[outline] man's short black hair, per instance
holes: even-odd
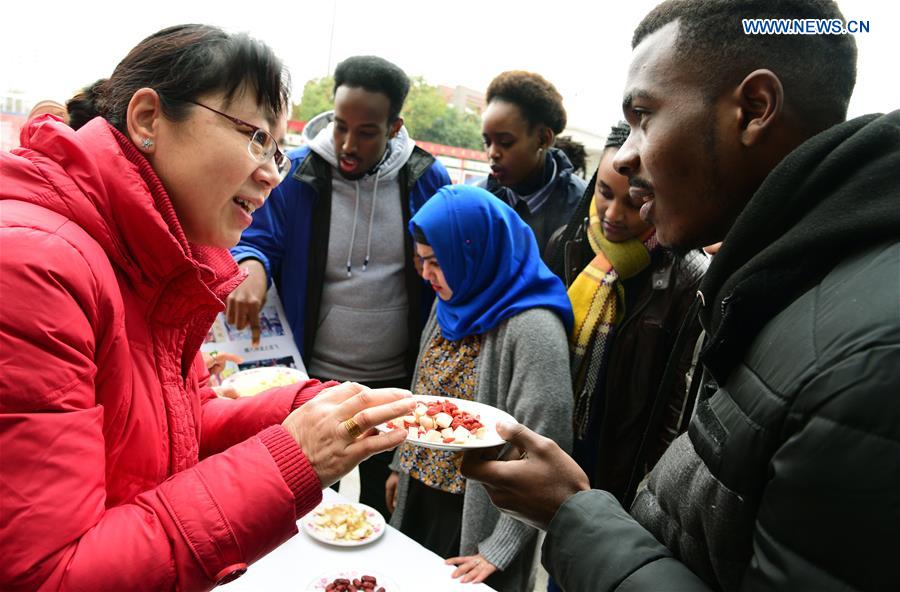
[[[803,117],[808,128],[822,129],[844,121],[856,78],[856,42],[851,34],[805,35],[745,34],[741,19],[771,18],[782,19],[839,19],[846,22],[834,0],[667,0],[652,10],[635,30],[632,42],[633,49],[648,36],[671,22],[678,21],[679,29],[676,52],[682,62],[695,70],[707,90],[707,97],[712,100],[729,88],[736,87],[746,75],[757,69],[769,69],[777,75],[784,87],[786,104]]]
[[[334,92],[341,86],[354,88],[362,88],[368,91],[381,93],[387,96],[390,101],[389,121],[392,122],[398,118],[403,106],[410,87],[410,80],[404,71],[394,64],[382,58],[375,56],[355,56],[346,59],[337,65],[334,75]]]

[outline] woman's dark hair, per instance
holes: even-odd
[[[69,116],[69,125],[75,130],[79,129],[90,120],[97,116],[96,107],[96,102],[98,99],[98,94],[108,79],[103,78],[96,81],[90,85],[83,88],[73,97],[67,101],[66,105]]]
[[[226,104],[245,90],[254,94],[258,105],[265,108],[270,119],[275,120],[286,110],[290,95],[290,77],[281,62],[267,45],[244,34],[229,34],[214,26],[188,24],[166,28],[144,39],[120,62],[108,80],[98,81],[74,97],[84,122],[99,114],[121,132],[126,133],[126,113],[129,102],[136,91],[146,87],[154,89],[159,94],[164,115],[174,121],[185,119],[193,105],[188,102],[208,93],[224,92]]]
[[[421,227],[414,223],[412,225],[412,232],[416,243],[427,246],[430,246],[424,233]]]
[[[334,74],[334,93],[341,86],[346,86],[352,88],[362,88],[368,91],[380,93],[386,95],[390,101],[389,124],[399,117],[410,87],[410,80],[404,71],[394,64],[382,58],[375,56],[355,56],[346,59],[338,64]]]
[[[604,150],[608,148],[621,148],[627,139],[630,133],[630,126],[624,121],[619,121],[617,124],[613,125],[608,135],[604,145]]]
[[[555,134],[559,134],[565,129],[567,121],[567,115],[562,103],[562,97],[555,87],[548,81],[538,74],[524,71],[507,71],[494,78],[488,87],[485,100],[489,103],[496,99],[512,103],[518,106],[532,129],[535,125],[542,124],[551,129]]]
[[[573,140],[571,136],[559,136],[555,138],[553,146],[564,152],[573,166],[573,171],[575,174],[583,177],[586,172],[586,163],[588,155],[584,144]]]

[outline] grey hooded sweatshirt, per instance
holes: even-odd
[[[384,158],[374,170],[357,180],[346,180],[338,171],[333,139],[333,114],[328,111],[311,120],[305,130],[310,148],[333,167],[331,216],[325,277],[315,342],[309,357],[308,369],[311,375],[341,380],[384,381],[405,377],[404,362],[408,343],[404,240],[409,240],[404,227],[398,174],[411,155],[415,145],[404,126],[390,142]]]

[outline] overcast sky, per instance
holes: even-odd
[[[431,84],[460,85],[483,90],[495,74],[511,69],[536,70],[556,85],[564,97],[571,125],[601,132],[620,115],[621,92],[629,56],[632,30],[656,0],[628,0],[616,2],[561,0],[448,0],[442,1],[312,0],[289,2],[249,0],[144,0],[139,2],[98,0],[29,2],[18,0],[4,3],[0,51],[0,92],[19,90],[33,101],[45,98],[67,99],[77,88],[109,74],[126,52],[144,37],[165,26],[187,22],[216,24],[230,31],[245,31],[269,43],[290,68],[298,101],[305,80],[326,75],[342,57],[365,53],[377,54],[397,63],[411,75],[423,75]],[[890,0],[840,0],[845,18],[870,21],[870,33],[857,35],[859,66],[856,90],[850,106],[850,116],[900,108],[900,80],[897,63],[900,58],[900,9]]]

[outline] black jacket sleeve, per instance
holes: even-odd
[[[615,590],[654,591],[662,590],[707,591],[708,587],[684,565],[673,558],[672,554],[630,516],[610,493],[598,489],[575,494],[562,505],[551,523],[543,547],[542,564],[566,592],[598,592]]]
[[[895,564],[900,551],[900,406],[897,401],[900,385],[900,348],[894,343],[885,343],[859,352],[818,373],[797,396],[783,428],[783,439],[770,460],[767,480],[760,499],[752,535],[752,553],[739,589],[745,592],[848,589],[885,590],[897,588]],[[566,592],[615,590],[619,591],[708,590],[707,585],[633,519],[608,492],[594,490],[577,494],[565,502],[551,522],[543,548],[543,564]]]

